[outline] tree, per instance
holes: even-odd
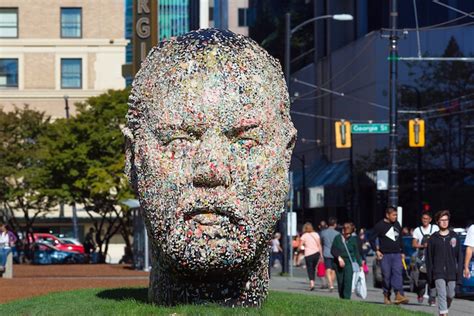
[[[425,116],[427,131],[427,145],[424,151],[424,162],[435,168],[443,167],[447,169],[457,168],[462,169],[474,162],[474,147],[471,142],[469,134],[465,127],[473,124],[474,116],[472,111],[474,103],[474,66],[472,62],[452,61],[436,61],[424,63],[416,69],[414,64],[409,65],[415,78],[415,83],[419,88],[423,105],[434,105],[425,109],[430,111]],[[451,37],[442,57],[464,57],[455,38]],[[415,93],[410,90],[402,90],[402,103],[415,104]]]
[[[122,90],[116,91],[111,90],[99,96],[90,98],[83,103],[76,104],[78,115],[68,120],[59,120],[53,123],[49,131],[48,137],[49,157],[48,161],[53,175],[51,179],[50,186],[55,195],[65,203],[81,203],[88,214],[96,230],[96,240],[103,258],[107,255],[110,240],[117,232],[123,236],[126,246],[131,247],[131,240],[130,217],[125,206],[120,206],[120,201],[133,196],[124,173],[124,139],[120,127],[125,124],[125,115],[127,110],[128,90]]]
[[[49,212],[57,205],[57,201],[48,189],[46,184],[50,181],[50,173],[43,158],[44,146],[41,138],[47,130],[50,120],[43,112],[33,111],[26,106],[21,109],[17,108],[7,113],[0,109],[0,202],[3,206],[2,217],[16,230],[22,231],[23,235],[32,237],[33,226],[37,218]],[[19,211],[24,216],[22,224],[16,216]],[[30,238],[25,238],[26,244],[30,244]]]

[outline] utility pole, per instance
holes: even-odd
[[[390,21],[389,52],[389,93],[390,97],[389,101],[390,117],[389,151],[389,183],[388,202],[389,206],[398,207],[398,163],[397,165],[398,152],[397,113],[398,97],[397,93],[398,75],[398,44],[397,23],[398,17],[397,0],[390,0]]]

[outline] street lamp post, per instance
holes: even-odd
[[[397,126],[398,122],[397,112],[398,100],[397,90],[398,76],[398,49],[397,20],[398,16],[397,5],[397,0],[391,0],[390,25],[391,31],[389,41],[390,41],[389,70],[389,96],[390,127],[389,142],[389,185],[388,202],[389,206],[396,207],[398,206],[399,199],[398,195],[399,191],[398,178],[398,148],[397,144],[398,138]]]
[[[290,85],[290,59],[291,55],[290,51],[291,39],[292,35],[301,28],[306,25],[314,22],[318,20],[331,18],[335,20],[344,21],[348,21],[353,20],[352,15],[347,14],[325,15],[312,18],[305,21],[301,23],[293,28],[291,28],[291,13],[286,13],[285,18],[285,25],[286,29],[285,34],[285,64],[284,66],[286,82],[289,91]],[[282,217],[283,225],[283,238],[282,242],[285,247],[290,247],[288,240],[287,211],[285,207],[285,211]],[[289,256],[287,255],[287,251],[284,251],[284,255],[283,272],[288,274],[289,268]]]
[[[71,205],[72,209],[72,218],[73,232],[73,236],[75,239],[79,239],[78,223],[77,214],[77,209],[76,204],[74,201]],[[68,98],[70,98],[66,95],[62,98],[64,98],[65,104],[65,112],[66,118],[68,121],[70,116],[69,113],[69,105]]]
[[[291,44],[291,38],[294,33],[304,26],[318,20],[331,18],[335,20],[342,21],[349,21],[353,20],[353,16],[349,14],[345,14],[325,15],[315,17],[307,20],[301,23],[293,28],[291,28],[291,13],[286,13],[285,18],[285,25],[286,29],[285,36],[285,71],[286,83],[289,90],[290,84],[290,62],[291,54],[290,50]]]

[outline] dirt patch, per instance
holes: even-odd
[[[16,299],[25,298],[57,292],[86,288],[108,288],[138,286],[148,286],[149,273],[130,269],[128,265],[89,264],[73,265],[48,265],[44,266],[21,264],[23,265],[14,265],[12,279],[6,279],[0,278],[0,303],[11,301]]]

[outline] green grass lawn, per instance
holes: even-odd
[[[50,294],[44,296],[20,300],[0,305],[0,315],[85,315],[89,316],[94,315],[187,315],[293,315],[311,316],[316,315],[378,315],[427,315],[423,313],[414,313],[398,307],[351,301],[345,301],[332,298],[280,292],[271,292],[262,309],[244,308],[233,309],[214,306],[199,306],[185,305],[171,308],[157,307],[146,302],[147,292],[146,288],[120,288],[118,289],[90,289]]]

